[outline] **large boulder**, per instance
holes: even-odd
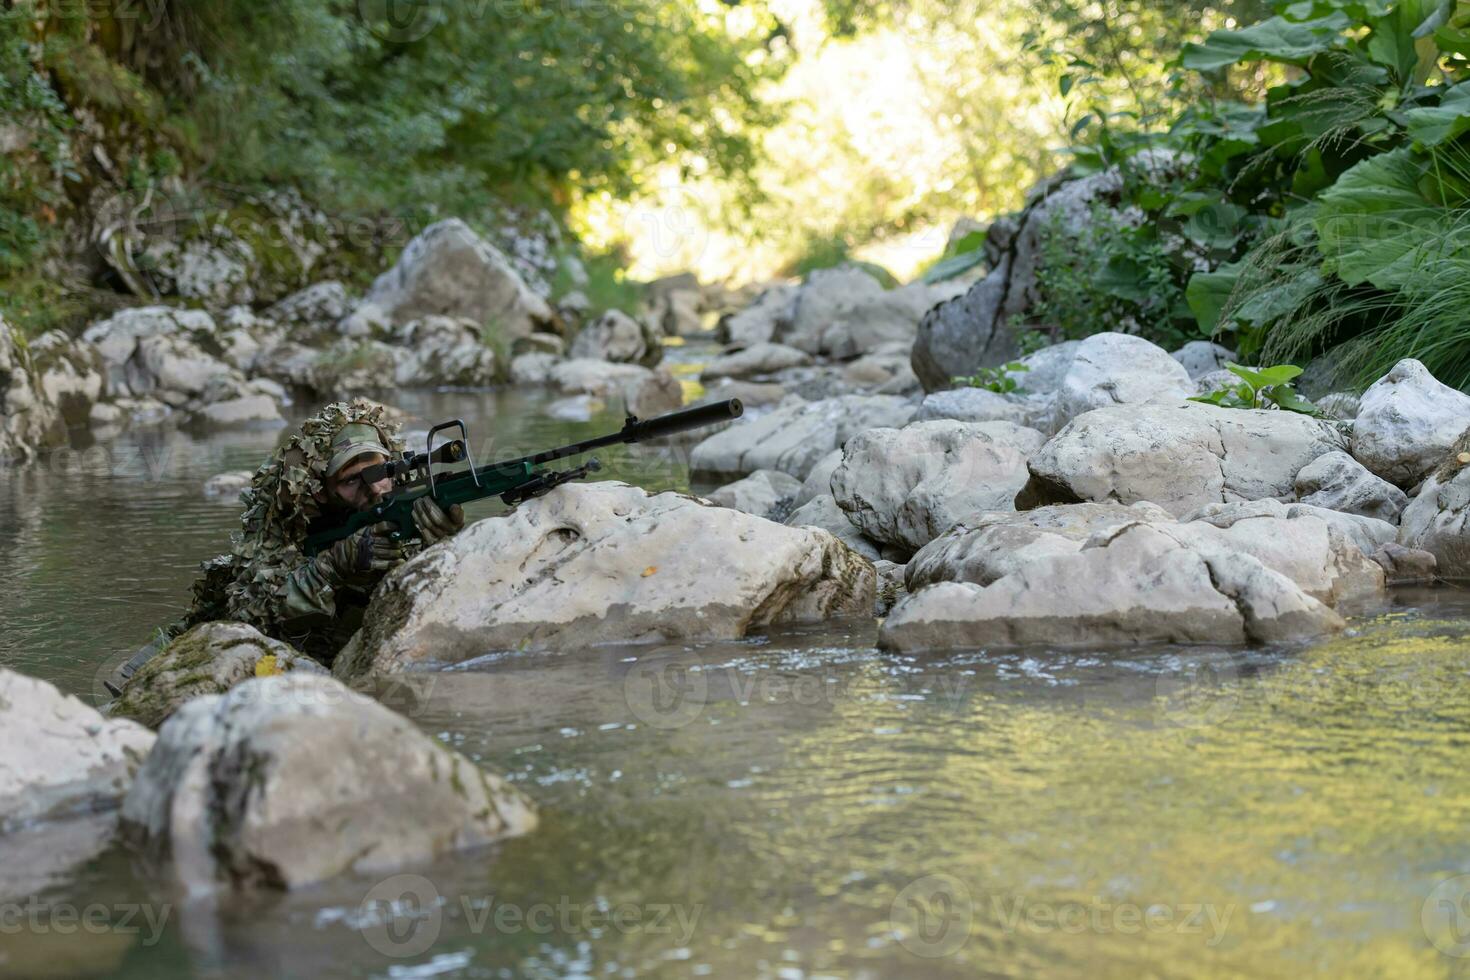
[[[29,459],[40,451],[67,442],[67,428],[63,415],[42,389],[25,346],[17,343],[10,326],[0,317],[0,461],[14,458]]]
[[[174,639],[133,673],[109,709],[112,716],[132,719],[155,730],[182,705],[195,697],[222,694],[252,677],[300,671],[325,675],[326,669],[288,645],[267,637],[248,624],[231,622],[211,622],[198,625]]]
[[[132,359],[124,366],[128,392],[134,396],[152,395],[172,404],[181,405],[191,397],[201,394],[210,383],[219,377],[232,378],[243,382],[243,377],[233,368],[208,352],[186,336],[158,334],[141,338]]]
[[[402,348],[392,377],[398,387],[485,387],[493,384],[501,377],[495,351],[483,341],[477,324],[468,319],[443,316],[428,316],[398,326],[391,334],[394,344]]]
[[[777,343],[759,343],[741,350],[724,354],[711,360],[701,372],[701,379],[706,381],[724,378],[745,378],[773,374],[790,368],[810,366],[814,361],[810,355],[798,349]]]
[[[1185,344],[1170,355],[1187,371],[1191,379],[1197,380],[1206,375],[1225,369],[1226,365],[1236,360],[1236,353],[1210,341],[1196,340]]]
[[[870,294],[865,287],[835,311],[835,318],[824,324],[817,319],[803,299],[798,299],[792,331],[785,342],[801,349],[839,359],[851,359],[889,343],[901,343],[906,351],[912,347],[920,321],[931,308],[965,291],[964,284],[948,283],[933,285],[914,283],[878,294]]]
[[[1407,495],[1400,489],[1376,476],[1345,451],[1321,455],[1299,471],[1295,479],[1295,488],[1298,499],[1305,503],[1345,513],[1374,518],[1396,524],[1408,502]]]
[[[1054,397],[1055,429],[1059,429],[1069,420],[1094,409],[1122,405],[1156,402],[1180,402],[1194,395],[1194,386],[1189,374],[1182,365],[1161,348],[1139,337],[1117,333],[1102,333],[1086,338],[1077,348]]]
[[[1162,526],[1134,522],[1096,534],[1076,553],[1037,557],[987,586],[949,581],[924,588],[899,601],[882,626],[879,646],[902,652],[940,648],[989,648],[1035,644],[1054,646],[1195,643],[1278,642],[1305,638],[1343,628],[1342,617],[1284,577],[1243,552],[1207,544],[1183,545]]]
[[[1000,510],[969,516],[923,547],[906,566],[907,589],[912,592],[940,582],[964,582],[982,586],[991,584],[1038,558],[1074,554],[1096,532],[1141,522],[1168,523],[1174,519],[1168,512],[1151,503],[1124,504],[1105,502],[1054,505],[1023,512]]]
[[[465,318],[492,330],[507,341],[528,335],[540,329],[554,329],[555,317],[550,305],[524,281],[504,254],[456,218],[434,223],[408,243],[394,267],[375,280],[366,300],[380,308],[393,324],[401,324],[430,315],[445,315]]]
[[[793,508],[795,499],[802,487],[802,482],[787,474],[773,470],[763,470],[710,492],[706,497],[711,503],[778,522],[783,521]]]
[[[383,706],[329,677],[297,673],[247,680],[226,694],[197,698],[182,706],[166,724],[122,805],[122,830],[156,863],[171,858],[175,877],[192,892],[218,886],[296,888],[349,872],[380,874],[530,831],[537,822],[530,805],[520,793]]]
[[[831,479],[837,468],[843,463],[844,451],[838,447],[819,460],[812,467],[803,481],[794,499],[794,506],[799,507],[820,496],[831,495]]]
[[[982,422],[1003,421],[1043,431],[1052,431],[1053,402],[1050,398],[1008,393],[998,393],[984,388],[962,387],[933,393],[925,397],[915,416],[915,422],[946,419],[964,422]]]
[[[0,756],[0,835],[32,822],[113,809],[118,806],[154,741],[153,732],[130,720],[106,718],[74,697],[63,694],[50,684],[0,667],[0,738],[6,749]]]
[[[54,406],[69,427],[88,424],[92,409],[104,393],[103,364],[100,353],[92,345],[69,337],[60,330],[52,330],[31,341],[28,346],[32,370],[38,387],[45,400]]]
[[[1314,518],[1331,526],[1365,555],[1371,556],[1385,544],[1395,540],[1398,531],[1392,524],[1375,518],[1349,514],[1305,503],[1289,503],[1270,498],[1258,500],[1208,504],[1186,513],[1180,518],[1180,522],[1205,522],[1227,527],[1242,519],[1262,517],[1291,520],[1306,517]]]
[[[265,314],[268,319],[281,324],[318,330],[332,328],[351,312],[351,301],[345,286],[338,281],[323,281],[304,288],[285,297],[270,307]]]
[[[1429,552],[1436,558],[1439,576],[1451,579],[1470,579],[1470,431],[1456,441],[1439,465],[1424,481],[1422,487],[1402,513],[1398,542],[1404,546]]]
[[[1134,405],[1094,410],[1072,420],[1029,461],[1032,478],[1016,503],[1022,509],[1045,504],[1111,500],[1126,504],[1149,500],[1178,515],[1211,503],[1266,499],[1292,500],[1296,474],[1319,456],[1343,449],[1343,438],[1332,425],[1304,415],[1282,411],[1228,409],[1199,403],[1183,402],[1170,405]]]
[[[870,613],[874,587],[872,566],[827,533],[789,528],[676,493],[651,494],[622,484],[567,485],[519,507],[506,517],[476,523],[449,541],[428,549],[389,575],[377,591],[361,630],[338,657],[333,671],[340,677],[405,669],[423,662],[452,663],[501,650],[573,650],[600,643],[683,642],[706,639],[735,639],[768,625]]]
[[[798,287],[793,285],[776,284],[761,292],[754,302],[739,312],[722,318],[719,327],[719,337],[725,343],[747,346],[771,341],[788,326]]]
[[[1354,422],[1351,449],[1352,455],[1370,471],[1407,491],[1419,484],[1441,461],[1452,444],[1470,425],[1470,396],[1439,383],[1419,361],[1405,358],[1364,393]]]
[[[600,398],[620,400],[629,413],[645,418],[676,410],[683,405],[684,391],[678,380],[665,368],[650,369],[634,364],[620,364],[607,361],[583,358],[561,362],[549,367],[548,380],[561,392],[568,395],[587,394]]]
[[[928,391],[949,387],[952,377],[973,375],[981,367],[1002,365],[1014,359],[1019,351],[1018,342],[1025,316],[1037,300],[1036,273],[1046,238],[1051,234],[1078,235],[1091,223],[1094,205],[1115,203],[1124,180],[1117,168],[1073,180],[1049,179],[1033,190],[1025,210],[1017,217],[1013,233],[1007,236],[987,276],[969,288],[967,292],[930,310],[921,321],[913,352],[913,369]],[[1164,155],[1134,161],[1136,166],[1163,169],[1171,165]]]
[[[813,354],[821,352],[823,335],[833,325],[857,309],[880,301],[886,293],[883,284],[855,265],[813,271],[801,286],[793,301],[788,326],[775,338],[787,344]]]
[[[742,420],[696,445],[691,456],[691,468],[697,475],[738,476],[764,469],[777,469],[803,480],[816,463],[860,432],[877,427],[903,427],[912,417],[915,407],[905,399],[893,396],[869,396],[847,395],[813,402],[785,405],[765,415]]]
[[[871,561],[879,559],[881,552],[879,544],[864,536],[838,505],[829,492],[814,497],[794,509],[784,521],[788,527],[813,527],[829,532],[853,551]]]
[[[1007,508],[1028,480],[1027,459],[1047,441],[1040,432],[1007,422],[966,423],[946,420],[914,423],[902,429],[880,428],[860,433],[845,444],[843,461],[830,479],[834,498],[854,524],[872,539],[912,552],[923,547],[958,521],[977,513]]]
[[[653,368],[663,359],[663,348],[659,335],[645,323],[617,310],[610,310],[580,330],[570,347],[569,356],[573,358],[589,358],[621,363],[631,363]]]
[[[201,362],[210,355],[201,345],[215,343],[217,325],[209,313],[198,310],[177,310],[163,305],[125,310],[87,327],[80,338],[97,349],[106,370],[107,393],[113,396],[139,395],[156,386],[156,376],[152,378],[139,347],[151,338],[162,338],[161,342],[154,344],[151,359],[155,366],[169,350],[176,350],[189,361]],[[204,365],[203,380],[213,373],[212,366]],[[143,383],[144,391],[134,391],[133,383]],[[171,339],[179,342],[177,346],[167,342]],[[188,366],[178,366],[181,371],[189,370]]]

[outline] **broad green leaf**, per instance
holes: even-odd
[[[1212,336],[1219,327],[1221,313],[1229,299],[1239,277],[1239,266],[1224,265],[1215,271],[1197,273],[1192,276],[1186,288],[1186,299],[1203,333]]]
[[[1407,113],[1407,130],[1412,139],[1426,147],[1437,146],[1470,130],[1470,84],[1463,83],[1446,89],[1438,106],[1415,109]]]
[[[1435,31],[1432,38],[1442,52],[1470,56],[1470,30],[1451,27],[1444,27]]]
[[[1303,397],[1289,385],[1271,389],[1266,396],[1269,400],[1283,410],[1310,415],[1319,415],[1319,409],[1315,404]]]
[[[1232,317],[1235,321],[1253,326],[1266,326],[1297,311],[1323,284],[1322,276],[1315,267],[1305,267],[1289,277],[1275,281],[1267,288],[1256,291],[1243,300],[1233,312]]]
[[[1180,62],[1184,67],[1198,71],[1214,71],[1243,61],[1268,60],[1303,66],[1312,56],[1333,48],[1339,37],[1340,31],[1349,25],[1348,18],[1340,13],[1333,13],[1316,20],[1294,23],[1277,16],[1241,30],[1212,32],[1204,42],[1185,44]]]
[[[1257,389],[1286,384],[1302,374],[1303,369],[1294,365],[1279,365],[1262,368],[1251,369],[1232,362],[1225,365],[1227,369],[1249,383]]]
[[[1401,0],[1390,12],[1370,20],[1370,31],[1365,48],[1372,59],[1394,71],[1400,84],[1421,83],[1428,77],[1438,53],[1437,47],[1430,37],[1417,35],[1419,30],[1436,11],[1438,0]]]
[[[1359,162],[1343,174],[1334,186],[1320,194],[1314,223],[1328,268],[1349,285],[1368,283],[1390,292],[1404,285],[1425,256],[1439,250],[1450,221],[1448,210],[1432,206],[1417,187],[1424,169],[1406,146]]]
[[[985,251],[982,247],[955,255],[937,262],[924,272],[921,281],[931,284],[954,278],[982,264],[985,260]]]

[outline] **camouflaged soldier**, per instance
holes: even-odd
[[[387,572],[423,547],[455,534],[465,524],[462,509],[456,505],[446,512],[427,496],[416,501],[413,513],[423,541],[394,541],[387,524],[367,528],[311,558],[300,549],[308,534],[375,506],[391,489],[390,479],[367,485],[362,471],[404,448],[383,406],[364,401],[331,404],[312,417],[258,469],[243,495],[242,529],[232,536],[232,551],[203,564],[204,575],[195,583],[193,603],[186,617],[133,657],[110,686],[117,687],[170,638],[199,623],[218,620],[243,621],[328,665],[361,623],[369,595]]]

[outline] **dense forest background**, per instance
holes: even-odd
[[[544,253],[520,256],[560,291],[566,255],[588,270],[594,306],[619,305],[636,281],[687,269],[707,280],[747,281],[800,274],[855,258],[879,264],[903,281],[982,248],[985,235],[950,236],[962,217],[984,225],[1025,205],[1027,188],[1063,167],[1076,176],[1116,167],[1125,185],[1100,218],[1043,257],[1034,319],[1048,340],[1119,328],[1168,344],[1213,335],[1253,360],[1306,360],[1338,347],[1342,369],[1366,377],[1411,352],[1451,383],[1470,384],[1470,359],[1456,313],[1470,280],[1458,246],[1470,169],[1462,139],[1470,125],[1470,91],[1458,88],[1470,39],[1470,5],[1449,0],[1298,0],[1289,3],[1043,0],[624,0],[275,0],[4,0],[0,23],[0,304],[23,332],[78,324],[110,303],[149,292],[154,258],[135,242],[166,224],[204,235],[228,234],[282,281],[276,294],[325,272],[354,283],[372,277],[415,230],[440,217],[460,216],[499,242],[529,232]],[[1145,151],[1186,161],[1165,180],[1134,165]]]

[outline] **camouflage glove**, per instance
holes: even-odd
[[[452,536],[464,527],[465,520],[463,510],[459,504],[452,504],[447,511],[443,509],[430,497],[426,495],[415,500],[412,509],[413,518],[422,536],[425,546],[433,545]]]
[[[341,583],[358,586],[375,584],[382,575],[403,561],[405,556],[403,542],[392,539],[393,525],[381,522],[336,543],[319,557],[329,578],[334,577]]]

